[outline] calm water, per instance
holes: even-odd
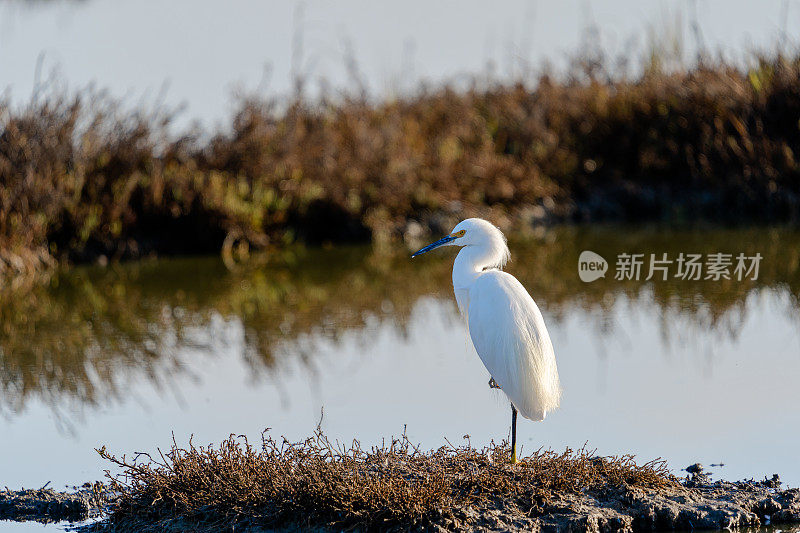
[[[509,435],[508,406],[500,394],[487,388],[488,375],[475,354],[452,298],[449,280],[453,249],[410,260],[408,255],[359,247],[327,250],[292,250],[230,273],[217,258],[161,260],[101,268],[79,267],[55,276],[49,284],[2,293],[0,319],[0,486],[37,488],[49,481],[55,488],[101,478],[107,466],[92,449],[105,444],[115,452],[149,451],[170,445],[172,431],[179,443],[217,443],[232,432],[256,438],[265,427],[294,440],[311,434],[324,407],[323,429],[334,438],[374,443],[403,431],[429,449],[460,440],[466,433],[477,446]],[[526,449],[591,446],[603,454],[634,453],[642,459],[665,457],[676,472],[694,462],[726,464],[712,469],[716,477],[734,479],[779,474],[790,486],[800,485],[800,387],[800,233],[777,229],[671,232],[626,228],[572,229],[511,242],[513,260],[507,269],[522,280],[542,308],[555,345],[564,391],[562,407],[541,423],[521,422],[520,439]],[[615,281],[613,261],[622,253],[759,253],[763,256],[758,281]],[[577,257],[586,248],[613,262],[607,278],[586,284],[577,277]]]

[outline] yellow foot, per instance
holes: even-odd
[[[490,388],[502,389],[501,388],[501,386],[495,381],[493,377],[489,380],[488,384]]]

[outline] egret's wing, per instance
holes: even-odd
[[[477,352],[489,372],[522,415],[533,420],[542,420],[546,413],[559,405],[561,391],[553,348],[540,311],[533,300],[518,280],[509,274],[499,271],[488,271],[479,276],[470,289],[468,320],[470,335]]]
[[[455,296],[458,306],[460,312],[462,316],[466,319],[468,318],[469,300],[469,293],[468,289],[454,289]]]

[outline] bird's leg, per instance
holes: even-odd
[[[516,429],[517,411],[512,402],[511,406],[512,414],[512,451],[511,460],[512,464],[516,464],[518,462],[517,458],[516,439]]]
[[[500,385],[495,381],[493,377],[490,377],[490,379],[488,383],[489,387],[495,389],[502,389]]]

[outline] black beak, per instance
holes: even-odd
[[[443,245],[458,238],[452,235],[449,235],[422,248],[410,256],[413,258]]]

